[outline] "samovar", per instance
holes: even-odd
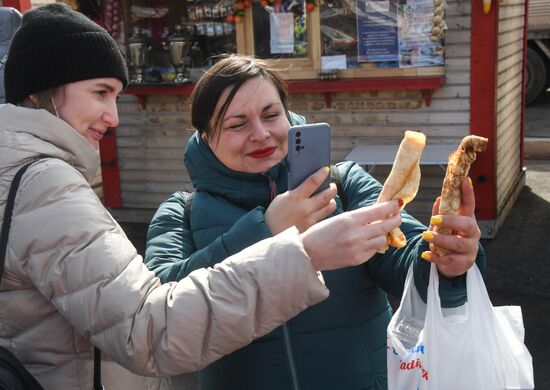
[[[135,70],[135,77],[131,81],[135,83],[142,83],[143,79],[144,69],[146,65],[146,55],[149,50],[149,45],[147,44],[147,40],[146,36],[142,33],[140,27],[134,27],[133,32],[128,39],[129,44],[130,60],[131,65]]]
[[[191,82],[187,76],[187,68],[189,65],[190,58],[189,56],[190,42],[181,25],[175,25],[173,33],[168,36],[167,38],[170,55],[171,63],[175,67],[176,73],[175,83],[186,83]]]

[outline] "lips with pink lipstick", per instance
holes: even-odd
[[[105,131],[101,131],[97,129],[91,128],[89,130],[95,140],[99,141],[103,138]]]
[[[269,148],[258,149],[248,153],[249,156],[256,159],[266,158],[270,156],[275,152],[277,148],[275,147],[267,147]]]

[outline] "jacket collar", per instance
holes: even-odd
[[[0,169],[4,169],[19,165],[28,161],[46,157],[61,159],[73,166],[85,176],[90,182],[96,174],[99,166],[99,152],[81,135],[64,121],[46,111],[15,106],[11,104],[0,105]]]
[[[275,183],[278,194],[287,190],[286,160],[281,161],[265,173],[259,173],[255,174],[238,172],[230,169],[220,162],[206,143],[200,137],[196,131],[189,141],[184,154],[184,161],[195,189],[219,195],[246,208],[250,208],[259,205],[267,206],[271,200],[271,183]]]

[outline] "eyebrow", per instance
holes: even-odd
[[[267,104],[265,107],[262,108],[262,113],[274,107],[275,106],[282,106],[282,103],[276,102],[275,102]],[[246,115],[244,114],[238,114],[234,115],[224,118],[223,121],[224,122],[231,119],[241,119],[246,117]]]
[[[111,85],[107,83],[101,82],[95,85],[96,88],[102,88],[106,89],[110,92],[114,92],[115,90],[115,88]]]

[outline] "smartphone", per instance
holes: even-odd
[[[288,138],[288,155],[287,159],[289,164],[288,181],[288,190],[296,188],[307,178],[321,168],[326,166],[330,166],[331,140],[331,129],[329,125],[325,123],[317,123],[315,124],[298,125],[290,127]],[[329,176],[314,193],[317,193],[329,187],[330,181]]]

